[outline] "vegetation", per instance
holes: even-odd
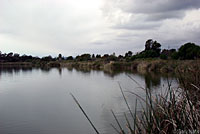
[[[111,124],[116,133],[121,134],[136,134],[177,134],[181,133],[188,134],[198,134],[200,130],[200,89],[200,65],[198,64],[191,69],[188,76],[183,78],[184,74],[180,73],[178,80],[180,84],[180,87],[175,89],[171,87],[171,83],[169,81],[168,86],[167,92],[157,95],[153,95],[150,89],[146,88],[142,88],[132,77],[128,76],[131,80],[137,83],[146,94],[146,99],[139,96],[133,92],[127,92],[137,97],[136,106],[134,112],[131,110],[123,90],[119,83],[122,95],[127,106],[127,108],[131,117],[127,119],[127,113],[124,113],[124,120],[126,121],[126,125],[128,130],[128,132],[122,127],[115,114],[111,109],[111,111],[115,120],[116,120],[118,127]],[[91,122],[91,121],[85,113],[77,100],[72,95],[74,99],[96,132],[98,134],[100,133]],[[144,110],[138,114],[137,111],[137,101],[144,102],[145,106],[141,104]],[[194,68],[197,71],[193,71]]]
[[[145,46],[145,50],[141,52],[135,54],[131,51],[126,52],[123,57],[123,55],[116,56],[115,53],[111,54],[112,55],[106,54],[105,53],[102,57],[99,53],[95,57],[95,54],[85,54],[79,55],[75,57],[71,56],[65,57],[61,55],[63,54],[59,54],[58,57],[46,56],[42,57],[42,58],[29,55],[24,55],[20,56],[20,54],[11,52],[7,54],[0,51],[0,61],[1,63],[8,62],[27,62],[38,63],[42,62],[45,63],[55,61],[70,61],[77,62],[96,61],[104,61],[104,63],[108,63],[111,61],[120,61],[128,62],[133,61],[137,59],[141,59],[158,58],[166,60],[167,59],[174,59],[187,60],[191,60],[200,58],[200,46],[197,45],[193,43],[187,43],[183,45],[176,52],[176,49],[165,49],[161,51],[161,44],[158,42],[151,39],[150,39],[146,41]]]

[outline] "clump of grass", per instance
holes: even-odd
[[[134,129],[128,126],[131,124],[127,121],[127,125],[129,130],[129,134],[172,134],[183,133],[183,132],[187,134],[192,133],[200,133],[200,93],[199,95],[200,89],[200,68],[195,68],[195,72],[192,68],[192,71],[196,73],[194,75],[192,72],[186,75],[187,77],[180,76],[178,79],[180,83],[180,88],[175,89],[171,87],[171,83],[168,83],[168,88],[166,94],[152,95],[149,89],[142,88],[146,93],[146,99],[144,99],[133,92],[128,92],[136,96],[139,100],[144,102],[145,106],[142,106],[143,112],[138,116],[135,110],[134,125]],[[120,87],[122,94],[128,109],[131,112],[123,91],[121,87]],[[132,80],[134,79],[129,76]],[[128,119],[125,117],[126,120]]]

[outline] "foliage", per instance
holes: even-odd
[[[141,58],[152,58],[159,57],[160,55],[161,48],[160,50],[161,44],[156,41],[154,41],[151,39],[150,39],[146,41],[145,46],[145,50],[141,52],[136,54],[137,55],[134,55],[129,59],[133,60]]]
[[[161,59],[165,60],[168,59],[167,55],[163,54],[161,54],[160,56],[160,60]]]
[[[171,54],[171,58],[175,60],[177,60],[179,58],[178,53],[179,52],[174,52]]]
[[[111,61],[123,61],[130,62],[137,59],[143,59],[158,58],[166,60],[167,59],[175,59],[175,60],[179,59],[183,60],[200,58],[200,46],[197,45],[193,43],[187,43],[183,45],[176,52],[176,49],[165,49],[161,51],[161,44],[156,41],[157,40],[150,39],[145,42],[145,50],[141,52],[137,52],[134,56],[132,51],[127,52],[123,55],[115,56],[115,53],[111,54],[112,55],[106,54],[105,53],[102,57],[100,54],[93,54],[91,55],[87,53],[83,54],[79,56],[79,55],[74,58],[71,56],[65,58],[61,55],[63,54],[58,54],[58,58],[53,58],[50,56],[45,56],[41,58],[37,57],[34,57],[30,55],[24,55],[20,56],[19,54],[11,52],[6,54],[7,53],[2,53],[0,50],[0,62],[30,62],[35,63],[37,60],[37,64],[39,62],[48,62],[57,60],[61,61],[65,60],[76,61],[105,61],[102,63],[107,63]]]
[[[197,45],[193,43],[187,43],[185,44],[179,48],[178,53],[179,58],[183,60],[190,59],[200,58],[200,46]]]
[[[125,58],[130,57],[131,57],[133,53],[131,51],[127,51],[129,52],[125,53]]]
[[[91,60],[91,55],[89,54],[82,54],[81,56],[77,56],[76,59],[76,61],[87,61]]]
[[[75,59],[71,56],[69,56],[65,59],[68,60],[72,60]]]

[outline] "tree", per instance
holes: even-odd
[[[96,58],[95,57],[94,53],[93,55],[92,53],[92,59]]]
[[[161,49],[160,50],[161,44],[156,41],[154,41],[152,45],[152,48],[150,48],[158,53],[160,53]]]
[[[83,54],[80,56],[76,56],[76,60],[79,61],[87,61],[91,60],[91,55],[89,54]]]
[[[73,60],[74,58],[72,56],[68,56],[66,60]]]
[[[21,56],[17,53],[15,53],[13,57],[16,57],[17,58]]]
[[[125,53],[125,57],[131,57],[133,53],[131,51],[127,51],[129,52]]]
[[[7,54],[7,57],[13,57],[13,53],[11,52]]]
[[[156,41],[154,41],[151,39],[150,39],[146,41],[145,46],[145,50],[139,54],[138,54],[134,57],[143,58],[150,58],[159,57],[160,55],[161,48],[160,50],[161,44]]]
[[[148,50],[150,50],[152,48],[153,40],[152,39],[148,39],[145,44],[145,51]]]
[[[53,60],[52,56],[48,55],[50,56],[41,57],[43,58],[40,60],[45,61],[52,61]]]
[[[97,53],[96,58],[101,58],[101,56],[102,55],[98,54]]]
[[[179,48],[178,53],[179,58],[184,60],[187,59],[191,59],[200,58],[200,46],[199,46],[194,43],[189,43],[191,42],[187,43],[183,45]]]

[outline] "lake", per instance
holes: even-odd
[[[82,70],[62,68],[59,69],[55,68],[51,69],[29,68],[0,68],[0,133],[3,134],[94,134],[94,131],[81,111],[70,95],[71,93],[77,98],[81,105],[97,128],[102,134],[109,134],[115,132],[110,124],[112,123],[116,126],[114,119],[111,112],[111,108],[114,111],[121,124],[124,124],[124,112],[130,116],[119,87],[119,82],[129,102],[131,109],[135,109],[135,104],[136,96],[126,91],[131,91],[145,98],[145,91],[140,87],[151,88],[151,93],[163,93],[167,87],[167,81],[172,82],[173,87],[178,86],[175,77],[169,77],[151,73],[145,74],[122,72],[108,72],[89,70],[80,71]],[[130,79],[128,76],[131,76],[137,83]],[[138,112],[142,109],[139,105]],[[129,118],[131,122],[133,119]]]

